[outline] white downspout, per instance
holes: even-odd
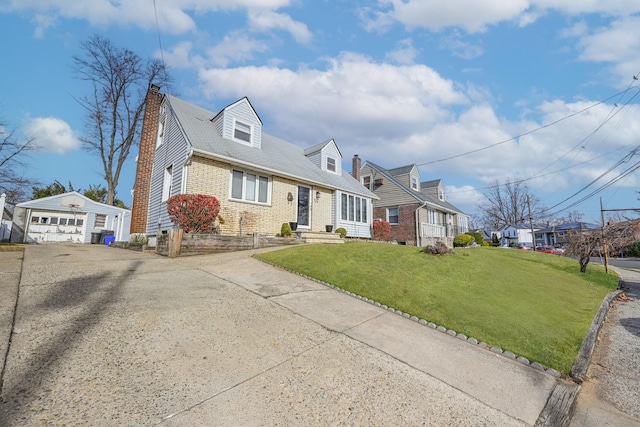
[[[421,247],[422,240],[421,238],[419,218],[419,210],[425,207],[427,203],[428,202],[424,202],[422,205],[415,210],[416,233],[416,241],[417,247]]]

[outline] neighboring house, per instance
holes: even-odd
[[[385,169],[367,160],[363,166],[356,168],[360,171],[359,178],[364,186],[373,191],[380,199],[374,201],[374,219],[381,219],[389,222],[391,226],[390,240],[395,240],[402,244],[424,246],[438,242],[443,242],[451,248],[455,236],[468,231],[469,216],[451,204],[447,202],[443,183],[441,179],[422,182],[416,165],[409,165],[392,169]],[[356,156],[353,161],[359,165],[360,159]]]
[[[9,240],[12,226],[13,211],[9,207],[6,203],[6,194],[2,193],[0,196],[0,241]]]
[[[378,198],[342,169],[342,155],[333,139],[306,149],[263,132],[262,121],[246,97],[214,113],[170,95],[161,95],[158,88],[152,86],[148,94],[140,145],[132,211],[132,232],[155,234],[174,227],[167,214],[166,200],[177,194],[204,194],[216,196],[221,206],[220,215],[225,221],[220,226],[221,233],[240,234],[254,233],[279,234],[283,223],[296,221],[298,231],[325,232],[326,225],[347,230],[347,236],[371,238],[372,199]]]
[[[601,227],[600,225],[581,222],[571,222],[545,228],[537,231],[536,236],[541,235],[542,243],[546,245],[556,246],[568,243],[569,231],[580,231],[584,230],[597,229]]]
[[[101,233],[105,231],[112,231],[116,241],[128,241],[131,212],[125,209],[96,202],[74,191],[66,193],[33,200],[17,204],[14,210],[11,237],[11,243],[33,243],[56,242],[90,243],[92,233]]]
[[[485,242],[492,244],[494,240],[494,236],[499,242],[500,235],[500,231],[496,231],[488,229],[478,229],[473,231],[480,232]]]
[[[500,230],[500,245],[503,246],[515,247],[522,245],[533,247],[533,242],[530,224],[508,224]],[[534,224],[533,229],[536,236],[536,245],[542,245],[543,243],[542,238],[538,231],[543,227]]]

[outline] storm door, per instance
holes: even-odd
[[[298,227],[310,227],[310,187],[298,186],[298,196],[297,215],[297,219]]]

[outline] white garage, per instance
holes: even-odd
[[[74,191],[67,193],[29,201],[17,204],[14,211],[11,242],[18,243],[34,243],[57,242],[92,243],[92,234],[112,234],[117,241],[125,241],[129,239],[129,230],[131,215],[130,210],[120,208],[96,202]]]

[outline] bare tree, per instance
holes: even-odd
[[[146,91],[152,82],[166,87],[171,82],[163,62],[154,59],[144,60],[131,50],[116,47],[107,39],[95,35],[81,45],[83,56],[74,56],[74,69],[81,79],[92,82],[92,94],[77,100],[87,110],[86,125],[89,133],[81,139],[86,149],[100,158],[102,162],[107,189],[106,204],[114,203],[121,170],[133,144],[138,140]]]
[[[484,223],[494,229],[499,229],[509,224],[517,224],[525,222],[529,222],[529,208],[528,203],[530,203],[532,216],[534,222],[542,220],[543,209],[541,208],[539,199],[531,193],[526,185],[520,182],[508,179],[501,185],[497,180],[492,187],[484,193],[485,201],[479,206],[483,213]]]
[[[584,273],[590,260],[590,257],[599,255],[605,251],[612,251],[616,252],[631,246],[637,242],[640,234],[640,220],[633,220],[614,223],[610,221],[605,227],[596,229],[580,230],[574,230],[569,232],[569,242],[564,250],[566,255],[577,257],[580,265],[580,271]]]
[[[26,161],[27,154],[34,149],[34,139],[22,138],[17,137],[14,131],[7,130],[4,124],[0,122],[0,193],[6,193],[8,203],[14,204],[20,201],[26,196],[25,189],[35,182],[25,175]]]

